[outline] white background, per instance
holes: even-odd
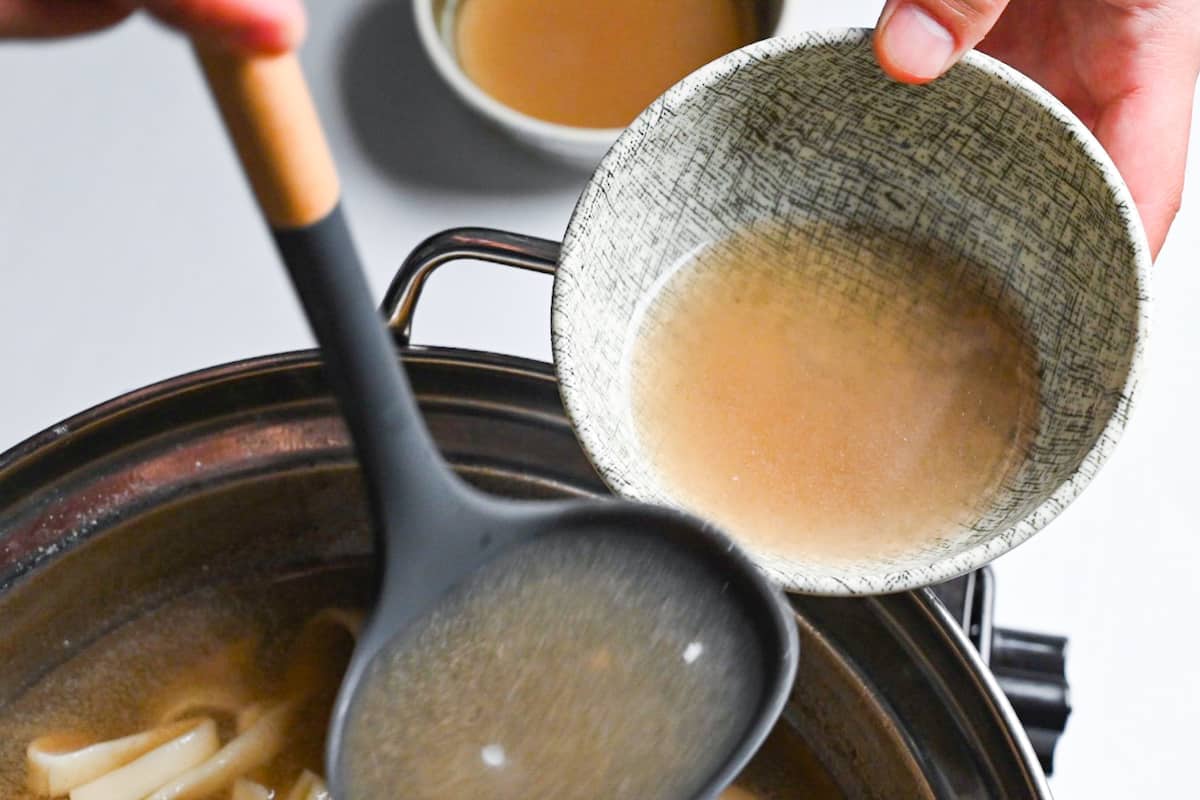
[[[81,409],[152,381],[233,359],[308,346],[310,339],[184,43],[140,20],[107,34],[53,45],[0,44],[0,450]],[[1053,788],[1065,798],[1196,796],[1189,776],[1200,715],[1195,611],[1200,563],[1195,455],[1200,448],[1200,266],[1194,264],[1200,243],[1200,137],[1193,134],[1193,163],[1183,210],[1154,272],[1155,322],[1146,392],[1118,453],[1081,499],[1041,535],[998,562],[998,624],[1070,635],[1069,674],[1076,708],[1060,748]],[[485,225],[559,238],[585,176],[547,165],[488,130],[454,102],[429,69],[412,31],[407,2],[313,2],[313,31],[303,55],[342,173],[348,210],[375,289],[380,295],[403,256],[427,234],[455,225]],[[548,279],[464,264],[434,279],[417,323],[417,339],[548,358]],[[788,15],[792,27],[873,25],[878,5],[870,0],[837,3],[797,0]]]

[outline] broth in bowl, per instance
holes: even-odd
[[[656,97],[695,68],[761,37],[757,3],[744,0],[676,0],[654,3],[633,0],[459,0],[453,36],[457,57],[465,73],[485,92],[513,109],[552,123],[589,128],[620,128],[628,124]]]
[[[1020,316],[982,269],[881,234],[824,226],[802,231],[751,229],[698,250],[665,275],[640,311],[628,356],[628,403],[644,453],[672,497],[731,532],[751,551],[773,561],[843,565],[874,559],[901,559],[974,525],[1023,462],[1034,433],[1039,401],[1038,360]]]

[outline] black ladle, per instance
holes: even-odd
[[[328,777],[335,796],[343,796],[346,785],[341,749],[356,693],[373,658],[460,582],[512,545],[546,535],[613,533],[653,537],[683,558],[711,567],[757,627],[762,663],[745,665],[762,675],[758,707],[741,740],[712,764],[702,797],[713,796],[736,777],[770,730],[786,701],[797,664],[797,634],[782,594],[725,537],[699,521],[672,510],[613,501],[521,502],[487,496],[462,482],[443,462],[425,427],[391,339],[375,307],[340,209],[337,175],[304,79],[295,56],[251,59],[196,46],[206,77],[323,353],[325,371],[345,417],[364,476],[382,573],[375,608],[353,655],[334,710],[326,754]]]

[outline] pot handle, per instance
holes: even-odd
[[[455,228],[433,235],[417,246],[400,267],[385,296],[381,310],[399,346],[410,345],[412,321],[421,293],[430,274],[443,264],[460,259],[476,259],[547,274],[555,272],[561,245],[557,242],[509,232],[482,228]]]

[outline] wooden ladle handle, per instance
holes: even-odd
[[[272,228],[280,231],[308,226],[326,217],[338,203],[340,192],[336,170],[309,90],[296,55],[290,53],[271,57],[246,57],[209,45],[195,43],[195,51],[258,202]]]

